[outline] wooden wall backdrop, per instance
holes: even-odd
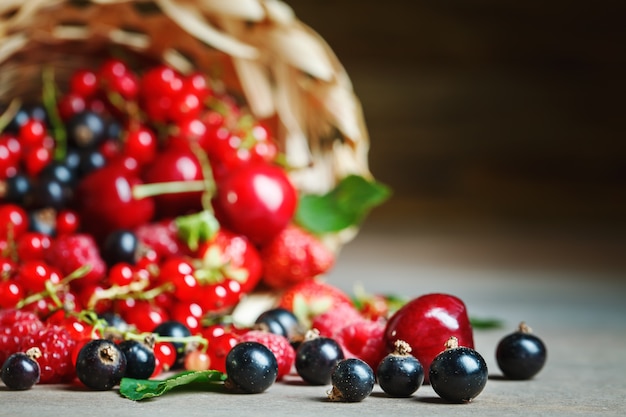
[[[400,210],[420,221],[442,224],[491,222],[502,225],[575,228],[623,233],[626,222],[626,79],[626,2],[617,0],[583,1],[419,0],[287,0],[301,20],[313,27],[327,40],[347,69],[362,102],[372,141],[370,163],[374,174],[396,190],[391,204],[374,212],[382,215],[387,210]]]

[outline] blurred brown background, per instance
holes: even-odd
[[[371,140],[370,166],[375,176],[395,189],[392,201],[372,214],[379,217],[400,212],[421,227],[487,227],[598,233],[619,240],[626,236],[626,153],[625,136],[626,56],[625,2],[612,0],[596,2],[540,1],[506,2],[495,0],[287,0],[298,16],[326,39],[346,68],[363,105]]]

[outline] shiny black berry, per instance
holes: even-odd
[[[30,388],[40,381],[40,368],[35,358],[42,355],[37,347],[26,352],[14,353],[7,358],[2,366],[1,375],[2,382],[11,390],[25,390]]]
[[[455,403],[465,403],[471,401],[483,391],[488,378],[488,370],[485,360],[478,352],[471,348],[458,346],[458,341],[456,337],[451,337],[446,344],[446,349],[434,358],[430,366],[429,375],[430,383],[434,391],[444,400]]]
[[[70,145],[83,149],[88,148],[96,148],[100,143],[106,139],[107,133],[107,124],[101,115],[95,112],[89,110],[85,110],[74,115],[67,123],[67,134]]]
[[[183,324],[177,321],[172,320],[166,321],[158,325],[152,332],[158,335],[169,338],[179,339],[183,339],[191,336],[191,331]],[[176,350],[176,361],[173,368],[174,369],[183,367],[187,349],[187,345],[184,341],[172,340],[171,342]]]
[[[256,325],[262,327],[272,333],[279,334],[291,340],[299,335],[301,331],[301,326],[296,316],[290,311],[281,307],[277,307],[266,311],[259,315],[255,322]]]
[[[391,397],[408,397],[418,390],[422,384],[424,379],[424,371],[420,361],[411,354],[411,347],[404,341],[398,339],[395,343],[395,350],[391,353],[382,359],[377,368],[376,374],[378,382],[382,390]]]
[[[126,359],[123,353],[115,343],[109,340],[103,339],[97,339],[87,342],[80,350],[76,362],[76,374],[80,381],[86,386],[94,390],[110,390],[120,382],[126,371]]]
[[[133,265],[136,263],[138,256],[139,240],[135,234],[129,230],[120,229],[112,232],[106,237],[103,243],[101,254],[107,265],[111,266],[121,262]]]
[[[307,383],[313,385],[325,385],[331,383],[331,376],[334,369],[338,362],[344,359],[344,354],[342,349],[336,341],[330,338],[320,336],[314,332],[309,332],[296,351],[295,366],[298,374]]]
[[[227,377],[226,386],[232,389],[246,393],[260,393],[266,390],[276,381],[278,373],[278,364],[275,356],[267,347],[260,343],[256,342],[243,342],[234,346],[229,352],[226,357],[225,366]]]
[[[147,344],[136,340],[127,340],[120,342],[118,346],[126,358],[127,363],[125,377],[140,379],[147,379],[154,373],[156,362],[153,349]]]
[[[331,375],[332,389],[328,395],[329,399],[335,401],[354,402],[358,402],[363,400],[369,396],[373,390],[375,382],[375,376],[371,367],[361,359],[355,358],[348,358],[338,362]]]
[[[32,180],[28,175],[21,173],[17,173],[1,182],[0,183],[0,200],[5,203],[13,203],[25,205],[25,199],[32,189]]]
[[[547,355],[547,350],[542,340],[532,333],[532,331],[523,321],[519,326],[518,330],[504,337],[497,346],[496,351],[496,360],[499,367],[505,377],[510,379],[521,380],[531,379],[542,369],[546,361]]]

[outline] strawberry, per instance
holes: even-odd
[[[404,340],[411,346],[413,355],[419,360],[425,370],[429,369],[432,360],[445,348],[445,344],[451,336],[457,337],[459,345],[470,348],[474,348],[473,334],[466,307],[462,300],[452,295],[439,293],[424,294],[410,301],[392,315],[388,321],[385,331],[385,340],[389,351],[393,350],[393,346],[396,340]],[[429,379],[426,373],[425,382]]]
[[[97,244],[91,235],[78,233],[80,234],[63,235],[54,239],[50,248],[46,253],[45,258],[46,262],[60,270],[63,275],[67,276],[81,267],[88,264],[92,268],[81,279],[72,281],[72,285],[94,284],[99,282],[105,277],[107,268],[105,261],[101,257]]]
[[[295,351],[287,338],[281,335],[259,330],[250,330],[240,335],[238,342],[252,341],[260,343],[266,346],[275,355],[278,365],[278,372],[277,379],[280,379],[290,373],[295,361]]]
[[[267,244],[262,247],[261,252],[264,270],[263,282],[270,287],[276,289],[282,289],[302,281],[313,278],[328,271],[334,265],[335,257],[334,253],[328,248],[315,236],[301,228],[292,224],[285,228]]]
[[[135,228],[134,232],[141,244],[154,250],[160,258],[164,258],[170,256],[180,255],[184,253],[182,244],[177,235],[178,232],[174,221],[169,219],[156,222],[152,222],[143,224]]]
[[[317,280],[306,280],[287,288],[281,295],[278,302],[278,306],[293,312],[301,323],[306,327],[310,327],[313,318],[325,312],[342,304],[353,305],[352,301],[348,295],[340,289],[330,284]]]

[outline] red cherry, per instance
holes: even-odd
[[[268,241],[279,233],[292,219],[297,205],[297,192],[284,170],[277,166],[266,164],[253,164],[244,167],[222,179],[218,186],[216,202],[219,207],[218,211],[224,218],[225,223],[233,230],[249,237],[254,243],[261,244]]]
[[[446,341],[452,336],[458,337],[459,345],[474,348],[473,333],[465,305],[462,300],[452,295],[437,293],[432,293],[418,297],[410,301],[392,315],[387,324],[385,331],[385,339],[388,349],[392,351],[395,340],[404,340],[411,346],[413,355],[417,358],[425,369],[429,369],[431,363],[435,356],[444,350]],[[426,381],[429,375],[426,371]]]
[[[91,172],[81,181],[76,190],[76,200],[79,206],[78,210],[83,228],[95,235],[99,240],[103,238],[111,231],[117,229],[133,229],[151,220],[154,213],[154,201],[150,198],[136,198],[133,194],[133,187],[143,182],[119,164],[111,164],[100,169]]]
[[[202,180],[203,176],[202,169],[198,160],[192,151],[188,147],[175,146],[167,148],[158,154],[149,166],[145,170],[143,178],[146,183],[156,183],[165,182]],[[172,217],[186,213],[199,211],[202,207],[202,191],[192,191],[180,193],[156,195],[154,198],[159,217]]]

